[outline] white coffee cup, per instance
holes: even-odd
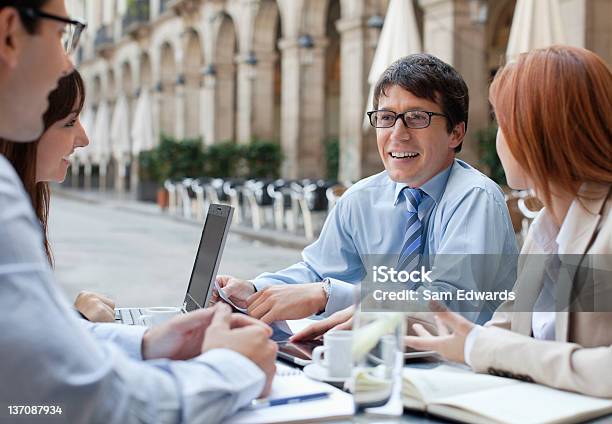
[[[144,314],[139,317],[139,324],[148,326],[149,327],[155,326],[163,323],[169,320],[180,313],[180,308],[176,307],[150,307],[144,309]]]
[[[313,363],[318,365],[327,369],[328,376],[334,378],[347,378],[351,376],[352,364],[352,331],[346,330],[337,330],[328,332],[324,336],[324,342],[323,346],[319,346],[314,349],[312,355],[312,359]],[[321,357],[324,353],[324,359]]]

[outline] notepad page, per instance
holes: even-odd
[[[489,390],[456,395],[436,402],[436,405],[431,405],[427,408],[435,414],[437,403],[470,411],[475,411],[480,415],[492,420],[509,424],[552,423],[575,422],[612,412],[612,400],[590,397],[533,384],[519,382],[518,384],[495,388]]]
[[[471,392],[477,392],[484,391],[503,386],[518,384],[521,383],[515,380],[481,374],[476,374],[470,371],[453,370],[441,369],[425,369],[405,368],[403,371],[403,385],[402,394],[410,396],[414,396],[410,391],[409,384],[416,388],[422,400],[428,403],[455,395]]]
[[[354,404],[352,396],[330,385],[310,379],[301,372],[287,375],[287,365],[277,364],[277,374],[273,382],[269,399],[281,398],[323,392],[331,393],[329,398],[286,405],[269,407],[252,410],[241,410],[225,422],[233,424],[268,424],[290,422],[316,421],[328,418],[339,418],[352,416],[354,412]]]

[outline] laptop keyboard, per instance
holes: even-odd
[[[121,323],[131,325],[144,325],[139,321],[139,317],[144,314],[144,310],[137,308],[132,308],[128,309],[115,309],[115,321]]]

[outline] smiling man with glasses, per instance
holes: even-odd
[[[218,279],[233,302],[248,306],[249,314],[268,322],[281,319],[297,319],[319,313],[326,316],[349,307],[354,303],[354,286],[363,281],[369,271],[367,262],[370,255],[398,255],[398,269],[412,271],[424,256],[482,254],[517,255],[516,241],[502,191],[495,183],[471,166],[455,157],[461,149],[467,128],[469,100],[468,89],[463,79],[454,68],[431,55],[419,54],[406,57],[392,64],[382,75],[375,88],[373,110],[367,113],[371,124],[375,128],[378,150],[386,171],[357,182],[341,198],[329,215],[318,240],[303,250],[303,261],[279,272],[262,274],[251,282],[227,276]],[[435,290],[454,291],[460,288],[481,287],[478,276],[456,275],[434,283]],[[514,265],[500,266],[491,265],[485,274],[502,287],[512,287],[516,270]],[[296,339],[316,336],[351,317],[349,309],[300,333]],[[489,318],[493,309],[485,309],[467,315],[472,319],[481,322]]]

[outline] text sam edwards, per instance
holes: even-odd
[[[426,301],[430,300],[447,301],[509,301],[515,300],[515,292],[506,290],[497,292],[497,291],[490,292],[484,291],[458,289],[454,292],[448,291],[434,291],[427,289],[417,291],[411,290],[390,291],[379,289],[373,291],[372,295],[375,301],[418,301],[422,300]]]

